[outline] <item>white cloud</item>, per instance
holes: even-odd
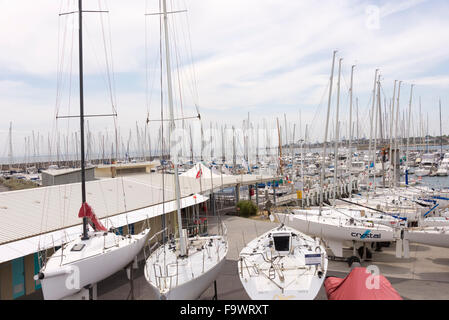
[[[399,12],[405,11],[409,9],[424,3],[428,1],[429,0],[404,0],[400,1],[396,0],[397,1],[390,1],[388,2],[380,8],[382,18]]]
[[[430,77],[425,77],[413,79],[408,80],[409,83],[412,83],[419,86],[443,87],[447,89],[448,86],[449,88],[449,76],[434,76]]]

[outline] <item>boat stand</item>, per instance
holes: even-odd
[[[361,260],[361,262],[367,261],[371,261],[372,259],[372,254],[371,250],[367,247],[366,242],[364,242],[362,247],[359,247],[358,252],[359,256]]]
[[[328,260],[334,261],[347,262],[347,258],[343,257],[334,256],[328,255]]]
[[[362,261],[366,260],[367,255],[367,251],[366,244],[364,241],[363,246],[363,252]]]
[[[357,256],[356,241],[353,240],[352,242],[353,244],[353,256]]]
[[[132,263],[126,268],[126,272],[129,280],[130,286],[130,291],[127,297],[127,300],[134,300],[134,291],[133,274],[133,263]]]
[[[89,286],[88,290],[89,300],[94,300],[94,296],[93,287],[91,286]]]
[[[217,288],[216,279],[214,282],[214,295],[212,299],[213,300],[218,300]]]

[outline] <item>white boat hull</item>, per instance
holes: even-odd
[[[419,170],[415,170],[415,175],[419,177],[428,176],[430,174],[430,170],[425,170],[427,169],[421,170],[423,169],[417,169]]]
[[[321,222],[308,219],[303,219],[290,214],[285,220],[285,224],[300,231],[312,236],[316,236],[324,239],[328,239],[344,241],[351,241],[353,240],[361,242],[384,242],[395,241],[393,229],[389,230],[379,229],[375,228],[340,225],[328,224],[325,219]]]
[[[449,230],[446,226],[441,228],[426,228],[422,230],[407,230],[406,236],[410,242],[424,244],[433,246],[449,248]],[[444,230],[444,232],[438,231],[440,230]],[[437,230],[434,229],[439,229]]]
[[[431,217],[424,219],[418,221],[418,226],[421,227],[434,227],[445,226],[449,226],[449,217],[443,217],[445,216],[437,217],[439,216],[435,217]]]
[[[155,251],[147,258],[144,270],[144,275],[151,288],[151,292],[150,299],[163,300],[190,300],[197,299],[211,284],[217,278],[225,263],[228,250],[227,239],[222,236],[208,236],[210,237],[189,238],[187,243],[190,243],[187,257],[179,258],[179,250],[173,251],[169,242]]]
[[[119,246],[114,246],[106,249],[102,252],[71,262],[62,265],[57,261],[60,260],[62,249],[57,250],[49,260],[41,272],[45,277],[40,280],[45,301],[62,299],[75,294],[80,291],[83,287],[96,283],[112,275],[132,262],[144,246],[150,230],[148,230],[138,235],[132,236],[135,241],[129,243],[129,239],[123,237]],[[79,238],[73,242],[80,243],[84,243]],[[71,242],[67,247],[71,248]],[[68,254],[65,249],[64,255]],[[96,240],[102,242],[101,238]],[[87,240],[92,242],[92,239]]]

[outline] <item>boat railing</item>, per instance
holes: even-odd
[[[326,254],[325,250],[323,253],[322,247],[325,247],[325,245],[321,239],[319,241],[319,246],[318,244],[315,248],[315,253],[317,253],[321,254],[321,265],[324,269],[325,264]],[[318,265],[316,269],[318,270]]]
[[[46,249],[40,248],[40,243],[39,246],[38,252],[40,256],[39,266],[41,267],[41,268],[46,265],[49,259],[54,257],[54,258],[58,257],[62,258],[60,264],[62,265],[64,257],[67,257],[64,253],[64,249],[68,246],[68,244],[67,235],[68,234],[64,233],[64,236],[60,238],[55,241],[54,237],[55,236],[51,235],[51,239],[52,245],[45,248]],[[62,254],[54,255],[54,253],[60,248],[62,248],[61,253]],[[50,249],[53,249],[53,253],[52,255],[48,255],[46,251]],[[56,242],[58,242],[61,241],[61,245],[59,246],[56,245]]]
[[[178,267],[178,261],[175,262],[177,263],[170,263],[165,265],[164,272],[161,265],[157,263],[153,263],[153,269],[155,281],[156,286],[161,289],[166,289],[171,290],[172,286],[178,286],[178,274],[179,276]],[[175,267],[175,272],[171,274],[170,273],[170,269],[172,269],[172,267]],[[175,285],[173,283],[175,279]]]
[[[194,221],[190,220],[183,221],[183,228],[187,230],[188,238],[198,236],[200,237],[203,236],[215,235],[214,234],[227,238],[227,228],[225,224],[220,220],[211,222],[210,218],[217,218],[213,216],[211,217],[200,217]]]
[[[240,271],[242,279],[244,275],[243,271],[244,269],[247,270],[249,278],[250,277],[255,277],[259,276],[260,273],[258,268],[255,266],[251,264],[252,265],[248,265],[247,261],[246,261],[245,257],[240,257]],[[250,272],[251,269],[253,273]]]
[[[271,262],[270,266],[268,270],[268,276],[265,272],[261,271],[260,271],[258,267],[253,265],[251,266],[253,270],[254,272],[255,270],[254,277],[261,275],[268,279],[270,281],[281,290],[284,289],[275,281],[277,273],[282,283],[284,280],[284,276],[279,264],[278,263],[274,263],[274,260],[280,256],[276,256],[275,259],[271,260]],[[249,271],[249,268],[246,263],[246,261],[243,257],[243,259],[245,262],[246,268],[250,277],[252,277],[252,276]],[[243,269],[241,266],[242,274],[242,278],[243,276]]]
[[[157,232],[148,239],[147,242],[149,244],[151,244],[155,238],[156,239],[160,235],[168,230],[169,229],[165,228]],[[151,250],[150,252],[152,252]],[[156,243],[157,245],[157,242]]]

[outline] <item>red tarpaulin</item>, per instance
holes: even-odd
[[[363,267],[356,267],[343,279],[335,277],[328,277],[324,283],[328,299],[331,300],[403,300],[387,279],[382,275],[374,275],[365,268]]]
[[[79,211],[79,218],[87,217],[95,231],[107,231],[107,230],[101,223],[97,218],[93,210],[87,203],[83,203]]]

